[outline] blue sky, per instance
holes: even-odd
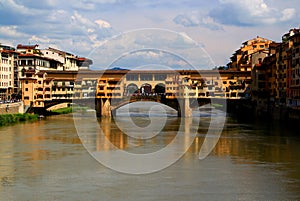
[[[0,43],[15,46],[19,43],[28,44],[40,44],[41,49],[50,46],[84,56],[89,56],[94,49],[115,35],[133,30],[147,28],[158,28],[170,30],[186,35],[201,45],[210,56],[215,65],[222,65],[227,64],[231,55],[244,41],[259,36],[280,42],[282,35],[292,28],[299,28],[300,16],[300,2],[296,0],[212,0],[208,1],[202,0],[162,0],[158,1],[134,0],[70,0],[66,1],[56,0],[45,0],[41,1],[31,0],[0,0]]]

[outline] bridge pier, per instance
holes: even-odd
[[[111,113],[112,115],[111,110],[111,103],[110,99],[101,99],[101,116],[106,117],[110,117],[112,116]]]
[[[111,100],[106,98],[104,99],[96,99],[95,104],[96,113],[98,117],[110,117],[112,116],[111,105]]]
[[[179,104],[178,107],[177,112],[178,110],[178,117],[192,117],[192,109],[190,107],[190,99],[188,98],[184,98],[182,99],[178,99]]]

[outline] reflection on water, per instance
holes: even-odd
[[[103,166],[94,160],[83,147],[77,135],[72,116],[55,116],[38,122],[20,124],[0,128],[0,200],[300,200],[300,137],[297,130],[274,124],[264,125],[260,122],[248,123],[241,123],[233,118],[228,117],[220,139],[213,151],[205,160],[199,160],[198,155],[209,127],[210,117],[201,117],[196,137],[186,154],[177,162],[168,168],[154,174],[135,176],[118,173]],[[179,128],[180,117],[168,117],[167,122],[162,132],[149,139],[141,139],[129,136],[122,132],[115,123],[113,118],[107,118],[97,119],[108,138],[117,148],[136,153],[146,153],[157,150],[170,144]],[[146,118],[132,117],[136,123],[145,126]],[[100,151],[106,149],[99,144],[92,145]],[[89,137],[96,143],[97,134]]]

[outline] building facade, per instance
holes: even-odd
[[[24,76],[20,79],[22,83],[22,99],[24,102],[24,106],[27,107],[44,107],[44,102],[50,100],[52,100],[52,93],[53,79],[47,77],[47,73],[45,72],[39,72],[33,69],[29,70],[24,71]]]
[[[63,51],[50,47],[49,48],[41,50],[41,51],[44,56],[60,62],[62,65],[57,66],[56,70],[69,71],[77,71],[83,69],[89,69],[89,66],[93,63],[92,60],[83,57],[79,57],[73,54]]]
[[[235,53],[231,56],[230,60],[231,60],[229,64],[228,65],[229,69],[244,71],[249,71],[251,72],[253,67],[258,61],[253,60],[252,57],[253,53],[260,52],[264,51],[269,49],[269,45],[274,42],[273,41],[257,36],[257,37],[242,43],[242,47],[235,51]]]
[[[15,66],[17,63],[18,58],[17,53],[13,47],[2,45],[0,45],[0,99],[1,101],[10,100],[14,98],[15,86],[14,78],[15,72],[14,74]]]

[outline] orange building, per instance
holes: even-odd
[[[51,100],[52,98],[52,91],[53,79],[49,78],[46,77],[48,73],[44,72],[38,72],[34,70],[28,70],[23,72],[24,77],[20,78],[20,79],[22,83],[22,99],[24,102],[24,106],[27,107],[44,107],[44,101],[47,100]]]
[[[253,63],[252,56],[253,53],[265,50],[268,50],[269,46],[273,41],[272,41],[258,36],[255,38],[247,41],[242,44],[242,47],[235,51],[235,52],[230,59],[231,60],[229,64],[228,65],[229,69],[232,69],[242,71],[251,71],[254,66],[257,63]]]

